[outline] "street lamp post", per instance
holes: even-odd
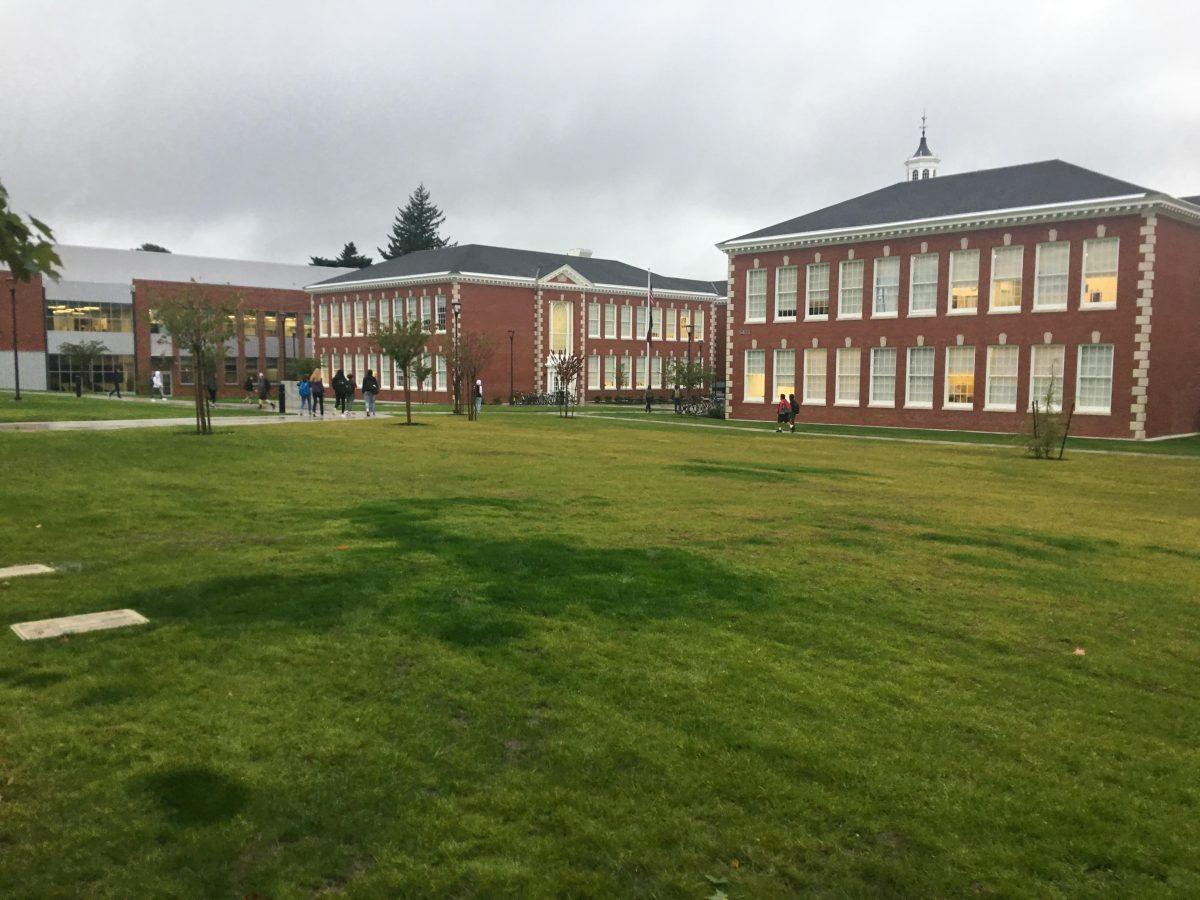
[[[460,327],[461,301],[455,298],[452,303],[454,314],[453,348],[454,364],[454,383],[453,387],[454,401],[454,414],[461,414],[461,363],[459,346],[460,338]]]
[[[688,336],[687,359],[687,364],[688,368],[687,372],[689,381],[693,378],[692,361],[692,346],[694,327],[690,320],[686,326]]]
[[[507,333],[510,345],[510,380],[509,405],[512,406],[514,402],[514,346],[515,330],[510,329]]]
[[[21,397],[20,389],[19,360],[17,333],[16,290],[16,282],[14,277],[10,282],[11,317],[13,348],[14,382],[14,400],[19,401]]]

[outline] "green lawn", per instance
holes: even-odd
[[[474,423],[439,415],[407,429],[392,419],[190,435],[183,429],[103,433],[0,433],[0,565],[44,561],[65,571],[0,585],[4,623],[129,606],[151,618],[149,627],[26,644],[0,635],[0,896],[449,896],[773,897],[803,895],[1197,896],[1200,892],[1200,461],[1080,454],[1062,463],[1036,463],[1011,450],[775,436],[505,414]]]
[[[72,393],[38,392],[22,391],[21,401],[15,401],[11,391],[0,391],[0,422],[72,421],[186,417],[194,415],[194,404],[190,401],[153,402],[148,398],[125,395],[126,399],[118,401],[102,395],[77,397]],[[259,414],[254,406],[241,407],[230,404],[213,406],[213,416]]]

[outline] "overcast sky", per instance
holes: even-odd
[[[900,180],[903,161],[916,147],[922,108],[929,110],[929,139],[945,174],[1056,157],[1176,195],[1200,193],[1200,3],[861,3],[643,2],[481,3],[66,3],[0,0],[0,176],[17,207],[46,219],[62,242],[127,248],[151,240],[177,252],[298,262],[312,254],[335,255],[347,239],[375,256],[399,203],[423,180],[447,215],[446,234],[454,240],[558,251],[580,246],[670,275],[721,278],[725,262],[713,243]]]

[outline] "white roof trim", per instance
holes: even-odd
[[[1022,216],[1058,210],[1080,211],[1099,210],[1114,205],[1127,204],[1132,201],[1145,200],[1152,195],[1145,193],[1140,193],[1088,200],[978,211],[959,214],[837,228],[816,230],[775,235],[762,235],[750,238],[731,239],[717,244],[717,248],[724,250],[739,247],[807,239],[814,239],[838,236],[853,236],[858,234],[911,228],[934,224],[966,224],[974,221],[1003,216]]]
[[[448,280],[519,286],[533,286],[536,280],[531,276],[513,276],[471,272],[436,272],[390,278],[310,285],[303,289],[310,294],[336,293],[346,290],[380,290],[433,280]],[[628,285],[562,283],[545,281],[547,275],[537,279],[537,286],[544,290],[581,290],[645,296],[646,288]],[[653,291],[655,295],[670,298],[688,298],[700,300],[718,300],[722,297],[714,291],[702,291],[671,288],[661,288],[656,286]]]

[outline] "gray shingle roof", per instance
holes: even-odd
[[[1181,197],[1180,199],[1197,206],[1200,206],[1200,195],[1195,195],[1193,196],[1189,196]]]
[[[903,181],[873,192],[731,239],[733,241],[884,224],[1058,203],[1065,203],[1147,193],[1148,189],[1059,160],[1058,159],[912,181]]]
[[[539,272],[544,277],[566,264],[594,284],[644,288],[647,282],[647,271],[615,260],[516,249],[477,244],[467,244],[458,246],[416,252],[322,281],[313,286],[333,286],[340,283],[390,279],[449,272],[532,278]],[[655,289],[714,294],[714,282],[708,281],[668,277],[654,273],[651,283]]]

